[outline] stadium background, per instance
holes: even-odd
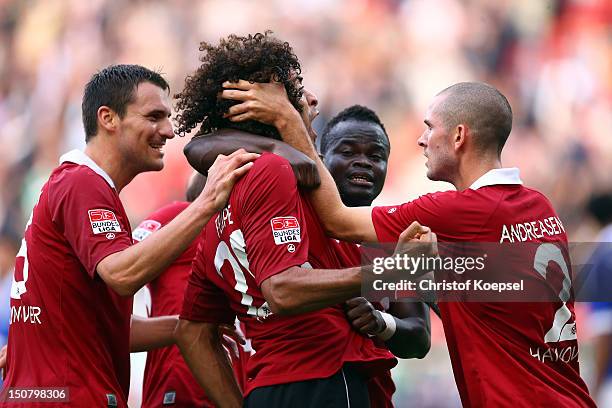
[[[304,84],[319,96],[321,115],[314,125],[319,129],[340,109],[359,102],[376,110],[387,127],[392,146],[388,180],[377,204],[401,203],[426,192],[450,188],[449,184],[429,182],[425,177],[424,158],[415,141],[423,129],[422,116],[431,97],[446,86],[462,80],[481,80],[493,84],[508,96],[514,111],[514,128],[502,159],[505,166],[520,166],[524,182],[544,192],[556,207],[572,241],[592,241],[599,231],[583,210],[590,193],[609,190],[612,171],[612,2],[601,0],[375,0],[244,1],[10,0],[0,0],[0,275],[0,322],[8,322],[8,292],[13,261],[26,221],[41,187],[63,151],[85,146],[79,109],[84,84],[95,70],[112,63],[135,63],[162,70],[175,93],[181,89],[185,76],[198,65],[198,41],[215,41],[230,33],[245,34],[270,29],[293,46],[303,65]],[[396,396],[397,406],[450,407],[459,405],[440,322],[433,318],[433,349],[423,361],[405,360],[393,372],[398,389]],[[176,138],[166,146],[166,168],[160,173],[140,175],[121,194],[133,226],[154,209],[170,201],[182,198],[189,170],[180,151],[189,138]],[[587,308],[582,304],[578,305],[583,377],[589,382],[593,368]],[[138,406],[143,355],[135,357],[131,403]],[[142,311],[142,296],[137,297],[137,309]]]

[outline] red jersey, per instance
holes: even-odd
[[[339,371],[345,362],[354,362],[368,375],[375,374],[396,364],[395,358],[386,350],[377,348],[372,341],[352,330],[340,305],[294,316],[279,316],[271,312],[260,290],[261,283],[268,278],[294,266],[318,268],[338,268],[340,264],[308,202],[300,196],[289,162],[279,156],[265,153],[255,161],[253,167],[234,187],[226,208],[206,225],[186,293],[181,318],[212,323],[232,323],[236,315],[244,324],[246,336],[255,352],[248,359],[245,395],[257,387],[328,377]]]
[[[183,358],[177,346],[173,345],[148,351],[144,375],[142,407],[159,407],[165,404],[172,404],[177,407],[214,407],[213,403],[205,396],[204,390],[200,387]],[[191,265],[197,249],[197,238],[165,271],[147,285],[151,299],[150,317],[166,316],[179,314],[183,297],[191,271]],[[175,202],[159,209],[139,224],[132,234],[135,241],[141,241],[149,236],[172,220],[188,206],[189,202]]]
[[[515,407],[596,407],[579,373],[573,294],[565,301],[511,303],[507,302],[440,302],[440,310],[456,382],[464,407],[490,407],[511,405]],[[522,186],[516,169],[497,169],[489,172],[475,182],[471,188],[460,192],[452,191],[425,195],[413,201],[397,206],[377,207],[373,210],[372,219],[380,242],[397,242],[400,233],[415,220],[431,228],[441,242],[492,242],[508,244],[527,242],[533,243],[533,251],[524,253],[525,263],[510,272],[514,278],[519,277],[546,285],[545,277],[549,262],[559,263],[559,268],[568,270],[567,239],[564,229],[549,201],[541,193]],[[535,248],[552,244],[563,255],[558,258],[537,259],[542,254]],[[525,225],[529,226],[530,234],[515,234],[516,229],[525,231]],[[565,272],[564,284],[571,285],[571,275]],[[542,272],[535,269],[534,262],[544,265]]]
[[[67,387],[69,396],[68,406],[103,406],[112,403],[125,408],[130,380],[129,332],[133,297],[120,297],[96,273],[97,264],[108,255],[125,249],[132,244],[129,222],[111,178],[82,152],[72,151],[62,157],[60,166],[54,170],[43,188],[26,229],[21,248],[17,256],[10,303],[11,311],[7,360],[7,376],[5,380],[2,400],[7,397],[9,387]],[[23,401],[21,405],[31,407],[37,404]],[[20,406],[11,401],[8,406]],[[50,404],[40,403],[44,408]]]

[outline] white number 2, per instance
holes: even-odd
[[[227,244],[223,241],[220,242],[217,248],[214,262],[217,273],[222,277],[221,268],[226,261],[229,261],[234,273],[236,282],[234,289],[242,294],[241,304],[247,307],[247,314],[253,316],[264,318],[271,314],[267,301],[258,308],[253,305],[253,297],[247,293],[248,288],[245,274],[242,269],[243,267],[252,277],[253,275],[249,268],[249,263],[247,258],[245,241],[241,230],[235,230],[230,235],[230,244],[235,255],[231,253]]]
[[[540,273],[542,277],[546,278],[548,263],[552,261],[560,267],[564,276],[562,288],[559,294],[559,298],[563,303],[561,307],[556,311],[551,329],[545,334],[544,341],[550,343],[576,339],[576,322],[568,323],[571,318],[571,312],[565,303],[570,299],[570,293],[571,281],[567,265],[560,249],[555,245],[551,243],[544,243],[538,247],[535,255],[534,264],[535,270]]]

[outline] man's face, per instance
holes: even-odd
[[[133,101],[127,107],[125,116],[120,121],[118,136],[119,148],[127,166],[131,167],[137,173],[148,171],[160,171],[163,167],[163,147],[167,140],[174,137],[170,116],[170,102],[168,92],[149,82],[143,82],[138,85]]]
[[[429,179],[437,181],[452,181],[452,177],[455,173],[457,168],[458,162],[455,154],[453,142],[453,136],[444,124],[439,109],[440,104],[443,100],[444,96],[437,96],[426,112],[424,120],[426,129],[417,141],[418,145],[423,147],[426,158],[427,176]]]
[[[389,149],[387,139],[381,127],[375,123],[350,119],[336,124],[326,136],[331,142],[326,151],[323,160],[334,179],[344,203],[349,206],[369,206],[374,199],[380,194],[386,177]]]
[[[311,92],[308,89],[304,88],[302,97],[300,103],[303,109],[301,115],[307,130],[314,144],[317,136],[315,132],[312,127],[312,123],[317,116],[319,115],[319,111],[317,107],[318,103],[318,100],[315,94]]]

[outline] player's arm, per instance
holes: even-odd
[[[185,360],[198,382],[204,389],[208,397],[219,407],[242,407],[242,395],[236,380],[231,366],[218,334],[218,324],[191,321],[180,318],[176,330],[177,343]]]
[[[232,187],[239,178],[247,172],[252,165],[251,161],[259,155],[239,150],[228,156],[219,156],[208,174],[207,182],[202,192],[194,202],[169,223],[147,239],[123,250],[107,256],[97,264],[96,272],[114,291],[123,296],[131,296],[143,286],[161,273],[188,247],[211,217],[225,205]]]
[[[391,352],[399,358],[423,358],[428,352],[430,348],[430,329],[429,308],[422,302],[395,302],[391,303],[388,313],[376,310],[368,300],[362,297],[357,297],[346,302],[347,310],[347,316],[354,329],[363,334],[375,336],[383,340]]]
[[[241,148],[254,153],[270,152],[278,155],[288,160],[292,168],[300,188],[312,189],[320,186],[320,180],[315,162],[305,155],[284,142],[266,137],[237,132],[233,132],[231,137],[223,135],[210,135],[194,138],[184,147],[184,153],[193,168],[202,174],[206,174],[219,154],[228,155]]]
[[[335,182],[318,155],[299,113],[288,100],[284,86],[276,83],[252,83],[242,80],[237,83],[224,83],[224,87],[233,89],[225,89],[220,96],[225,98],[244,102],[230,108],[228,112],[228,118],[232,121],[256,120],[276,127],[285,142],[302,152],[315,162],[321,181],[320,187],[312,191],[311,199],[320,220],[327,234],[340,240],[354,242],[377,242],[377,238],[371,217],[372,207],[346,207],[343,203],[338,192]]]
[[[273,313],[287,315],[303,313],[338,304],[359,295],[361,291],[362,279],[366,274],[372,274],[370,265],[344,269],[308,269],[300,267],[293,267],[272,276],[262,282],[261,290]],[[402,248],[402,252],[416,256],[430,255],[437,251],[435,234],[426,227],[421,226],[418,222],[413,222],[402,234],[398,243],[398,248]],[[412,243],[406,250],[406,243]],[[408,329],[412,330],[414,321]]]
[[[346,269],[308,269],[300,267],[292,267],[261,282],[261,290],[273,313],[283,315],[293,315],[317,310],[340,303],[359,294],[361,290],[362,267],[358,267]]]
[[[178,315],[147,318],[135,315],[132,315],[130,330],[130,352],[137,352],[148,351],[157,348],[169,346],[175,343],[174,333],[178,320]]]

